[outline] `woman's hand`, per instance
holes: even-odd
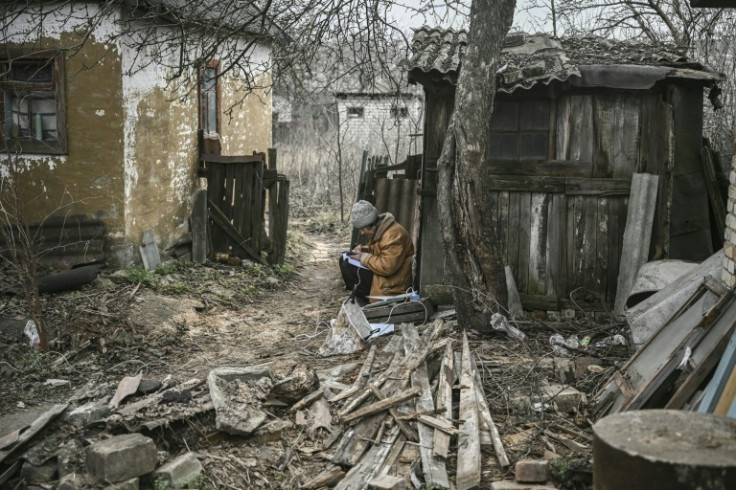
[[[351,256],[354,260],[360,261],[362,257],[363,253],[363,249],[361,245],[357,245],[352,251],[353,252]]]

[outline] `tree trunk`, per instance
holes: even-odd
[[[449,276],[454,288],[455,303],[459,320],[464,326],[487,332],[492,313],[506,307],[507,299],[503,262],[490,217],[494,210],[486,192],[489,181],[486,169],[486,158],[490,124],[496,90],[496,74],[500,52],[513,19],[515,0],[474,0],[471,8],[470,27],[467,50],[463,58],[456,89],[455,108],[448,127],[442,153],[439,160],[438,203]]]

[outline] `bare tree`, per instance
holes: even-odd
[[[485,192],[488,175],[483,166],[487,148],[490,123],[496,89],[496,72],[505,37],[512,23],[515,0],[474,0],[471,11],[467,51],[463,58],[456,89],[455,106],[439,161],[438,199],[445,251],[455,288],[454,295],[458,316],[467,324],[483,330],[488,328],[491,314],[507,303],[502,257],[494,239],[494,230],[488,220],[493,205]]]

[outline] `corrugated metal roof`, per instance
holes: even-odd
[[[502,52],[498,74],[498,91],[511,92],[519,88],[529,88],[539,83],[547,84],[554,80],[564,81],[571,77],[581,77],[580,67],[591,65],[616,65],[627,66],[630,73],[632,65],[678,69],[676,75],[680,78],[695,78],[707,81],[721,80],[722,76],[714,73],[702,65],[689,60],[682,49],[672,44],[609,40],[598,37],[555,38],[547,34],[534,34],[514,33],[508,35]],[[412,58],[404,65],[409,71],[410,79],[416,80],[423,77],[455,83],[460,65],[467,46],[467,32],[436,28],[423,27],[415,31],[412,46]],[[662,76],[666,76],[670,71],[661,70]],[[704,78],[703,73],[710,75]]]

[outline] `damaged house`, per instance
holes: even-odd
[[[711,180],[705,166],[714,162],[700,157],[704,146],[702,122],[704,94],[717,103],[718,83],[724,77],[688,59],[674,47],[588,38],[555,39],[547,35],[509,34],[502,55],[487,158],[488,171],[497,177],[495,186],[486,190],[497,204],[493,220],[506,265],[511,268],[525,308],[551,310],[580,306],[590,310],[614,304],[633,176],[640,173],[656,175],[653,226],[648,259],[704,260],[722,245],[723,209],[712,210],[710,197],[722,199],[717,179],[720,169],[710,167]],[[419,288],[445,283],[445,269],[436,200],[437,163],[454,103],[455,82],[467,42],[466,33],[425,28],[417,30],[413,42],[413,56],[408,65],[410,80],[424,87],[426,106],[419,256]]]
[[[212,2],[191,3],[161,0],[129,3],[65,2],[51,6],[41,3],[7,2],[1,7],[6,21],[0,46],[3,155],[0,160],[4,178],[10,175],[24,208],[22,218],[32,224],[59,214],[62,228],[91,229],[99,246],[95,249],[80,231],[70,241],[85,240],[84,247],[66,247],[64,259],[74,264],[107,258],[111,263],[129,264],[140,260],[138,248],[146,230],[153,230],[159,247],[164,250],[189,239],[193,196],[199,185],[197,174],[200,153],[211,145],[224,155],[249,155],[267,150],[271,145],[271,36],[260,23],[256,26],[248,9],[226,12]],[[213,41],[201,26],[216,22],[223,36]],[[104,226],[104,248],[99,236]]]

